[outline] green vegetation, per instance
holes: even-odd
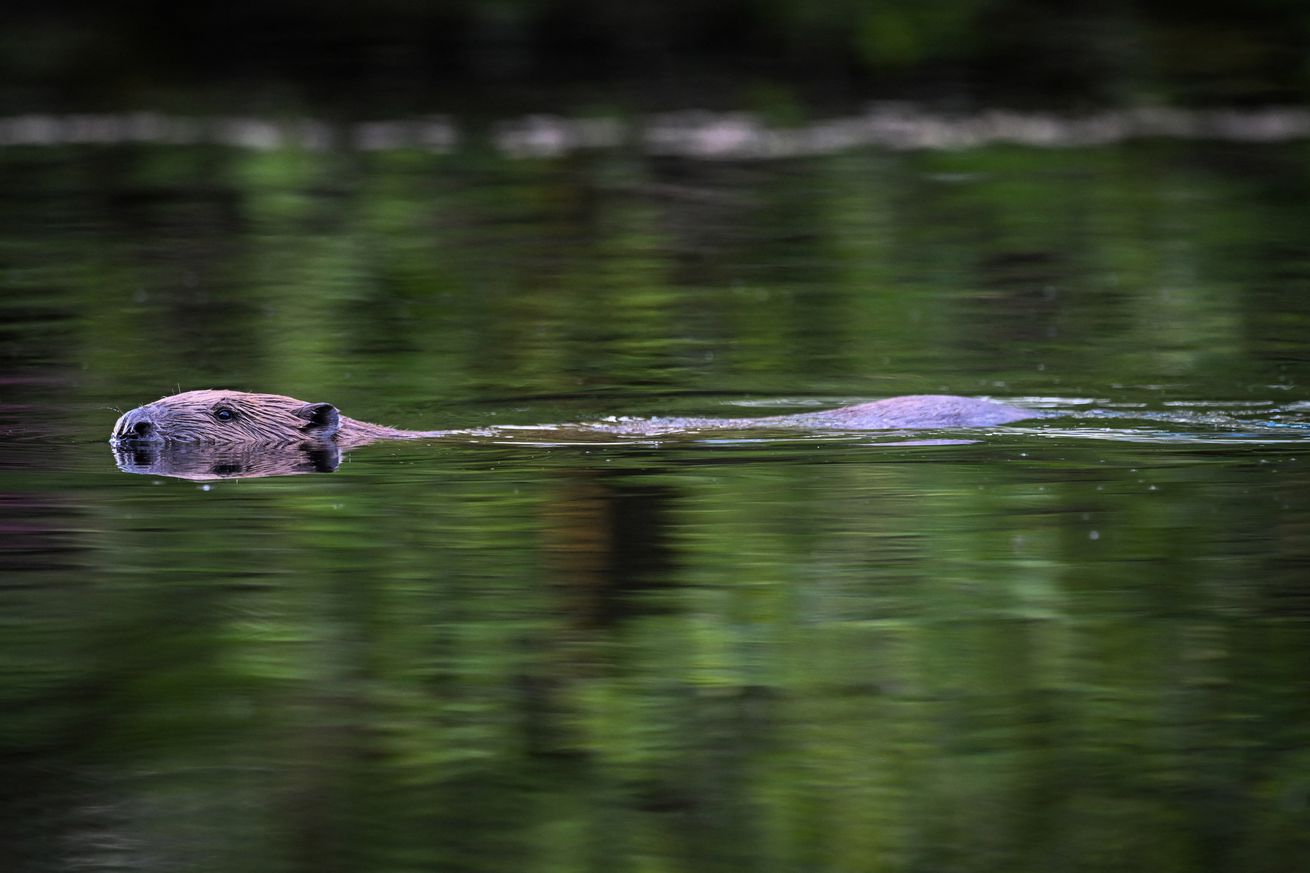
[[[5,95],[15,106],[79,109],[157,104],[202,85],[213,101],[270,107],[305,101],[370,113],[420,108],[480,107],[491,94],[500,105],[520,99],[529,110],[557,109],[559,100],[612,102],[618,83],[640,83],[639,93],[657,102],[722,101],[729,105],[757,96],[773,107],[797,95],[832,100],[911,96],[985,102],[1303,102],[1310,93],[1310,11],[1298,0],[1251,0],[1243,4],[1138,0],[1098,4],[1049,3],[1044,0],[743,0],[610,3],[599,0],[397,0],[367,4],[233,1],[218,6],[144,0],[127,6],[78,0],[53,6],[21,4],[0,34],[0,74],[11,83]]]

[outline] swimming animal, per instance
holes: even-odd
[[[128,411],[116,421],[109,441],[116,445],[189,444],[215,446],[266,447],[331,442],[346,449],[378,441],[495,434],[495,429],[453,430],[407,430],[362,421],[343,415],[331,403],[302,401],[288,396],[228,390],[206,389],[178,393]],[[909,395],[827,410],[752,418],[619,418],[567,426],[588,433],[633,436],[658,436],[707,430],[736,430],[752,428],[868,431],[995,426],[1040,416],[1039,412],[989,400],[950,395]]]

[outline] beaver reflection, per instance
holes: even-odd
[[[153,443],[115,444],[113,448],[116,464],[123,472],[165,476],[195,481],[203,481],[334,472],[341,463],[341,448],[333,442],[319,441],[290,446],[225,446]]]

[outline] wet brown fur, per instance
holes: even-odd
[[[220,446],[289,446],[308,442],[333,441],[344,449],[380,440],[399,440],[478,433],[474,431],[419,431],[399,429],[348,418],[329,403],[308,403],[288,396],[208,389],[175,394],[125,413],[114,426],[111,443],[175,443]],[[585,432],[635,436],[668,434],[709,429],[733,429],[765,427],[834,430],[926,429],[998,425],[1039,416],[1037,412],[992,401],[948,395],[911,395],[824,411],[749,419],[680,418],[658,419],[627,419],[571,426]]]
[[[168,396],[124,414],[115,425],[112,440],[220,445],[252,445],[285,446],[311,441],[331,440],[348,447],[385,439],[405,439],[437,435],[444,432],[407,431],[356,420],[340,414],[332,404],[306,402],[288,396],[227,390],[205,389]],[[149,429],[145,434],[135,429],[147,422]],[[231,413],[229,420],[222,420],[219,415],[225,410]]]

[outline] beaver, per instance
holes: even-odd
[[[115,445],[191,444],[215,446],[288,446],[316,442],[330,442],[347,449],[377,441],[462,436],[495,436],[497,429],[445,430],[405,430],[348,418],[330,403],[302,401],[288,396],[227,390],[205,389],[171,395],[123,414],[116,423],[109,439]],[[909,395],[821,411],[753,418],[619,418],[567,426],[575,433],[633,436],[657,436],[710,430],[735,430],[760,428],[859,431],[979,427],[1006,424],[1042,415],[1038,412],[990,400],[950,395]]]

